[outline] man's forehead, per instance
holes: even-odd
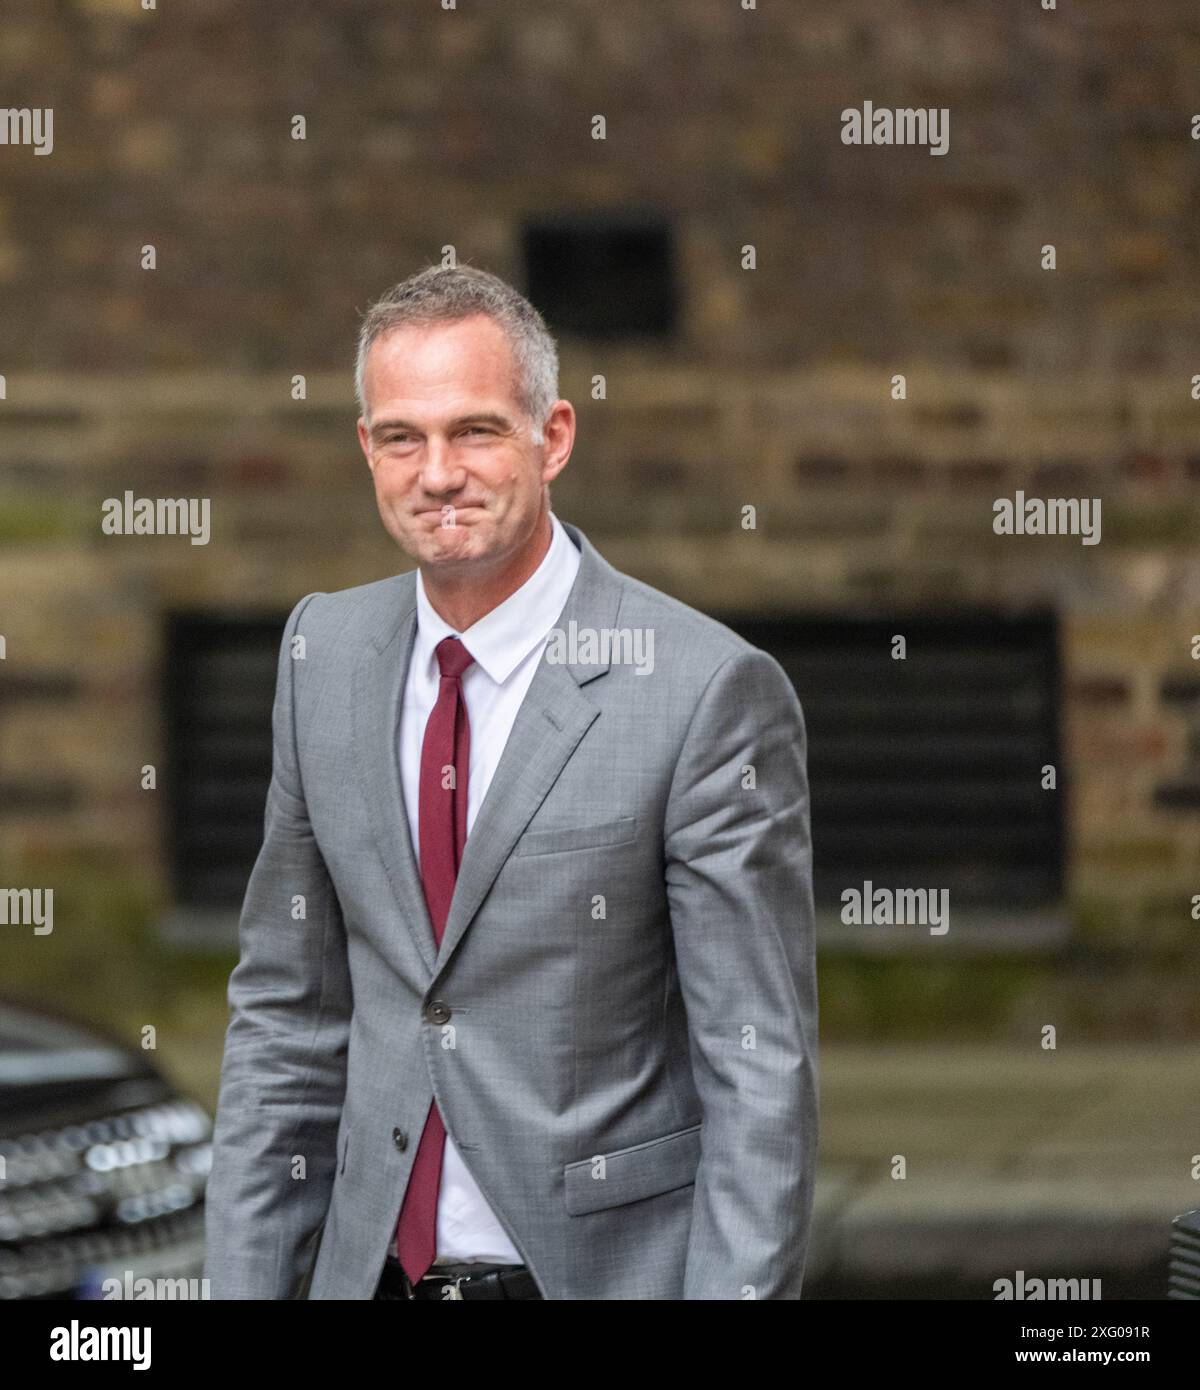
[[[519,413],[511,400],[482,395],[458,395],[449,400],[432,403],[424,399],[398,395],[386,398],[373,406],[371,428],[373,433],[400,426],[426,428],[448,428],[468,422],[489,423],[498,427],[514,426]]]
[[[426,351],[430,343],[408,336],[408,328],[393,330],[375,343],[367,365],[364,384],[375,419],[399,417],[412,422],[419,417],[428,422],[447,423],[471,414],[487,413],[512,419],[519,414],[519,383],[510,351],[497,351],[495,343],[481,339],[477,344],[443,342]]]

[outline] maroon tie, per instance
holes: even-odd
[[[441,674],[439,694],[426,726],[422,749],[419,784],[419,835],[421,879],[436,942],[440,948],[466,838],[470,732],[467,710],[461,687],[461,675],[475,660],[457,637],[447,637],[435,648]],[[412,1283],[417,1283],[432,1265],[436,1252],[437,1207],[446,1132],[435,1100],[430,1107],[399,1216],[396,1237],[397,1256]]]

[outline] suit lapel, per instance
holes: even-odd
[[[598,711],[581,693],[565,667],[541,663],[521,707],[491,783],[467,839],[438,959],[439,969],[447,961],[470,924],[503,865]]]
[[[397,578],[401,588],[398,603],[389,605],[382,624],[360,658],[355,674],[353,712],[356,767],[366,796],[373,833],[395,896],[401,905],[403,919],[431,976],[435,970],[436,948],[411,836],[400,771],[398,733],[403,695],[416,634],[415,571]]]

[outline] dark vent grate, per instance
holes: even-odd
[[[671,334],[676,324],[677,306],[670,222],[656,214],[614,213],[580,217],[566,216],[527,223],[521,232],[527,295],[545,317],[551,330],[598,339]]]
[[[1003,907],[1052,903],[1062,889],[1064,790],[1057,725],[1058,675],[1056,627],[1053,616],[925,615],[881,619],[829,618],[727,622],[748,640],[774,655],[790,676],[804,708],[808,739],[816,898],[822,905],[839,905],[842,890],[870,880],[877,887],[947,887],[955,904]],[[1041,789],[1044,764],[1058,769],[1058,791]],[[907,640],[907,660],[891,659],[894,634]]]
[[[265,799],[271,773],[272,745],[271,719],[279,645],[288,614],[239,616],[200,614],[173,615],[168,619],[166,647],[166,781],[171,827],[171,860],[177,901],[188,906],[216,908],[240,907],[262,838]]]

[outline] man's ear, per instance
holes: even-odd
[[[543,460],[542,477],[544,484],[548,485],[558,476],[566,465],[573,449],[576,431],[576,419],[573,407],[569,401],[560,400],[555,403],[544,427],[546,436],[546,453]]]

